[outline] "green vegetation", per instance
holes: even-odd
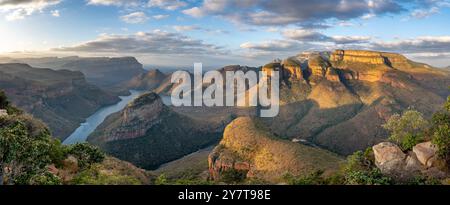
[[[129,175],[116,172],[103,172],[99,164],[105,160],[105,155],[96,147],[86,143],[67,146],[62,145],[60,141],[52,138],[47,128],[40,122],[28,116],[8,116],[0,119],[0,184],[4,184],[11,185],[15,184],[24,185],[49,185],[72,184],[142,184],[139,180]],[[49,167],[54,167],[52,172]]]
[[[411,150],[415,145],[423,141],[424,137],[423,134],[425,130],[429,127],[429,122],[423,118],[422,113],[414,110],[408,110],[401,115],[396,114],[391,117],[383,126],[386,130],[390,131],[391,135],[389,139],[399,145],[403,151]]]
[[[435,113],[432,119],[432,127],[429,132],[432,137],[432,143],[438,147],[438,154],[440,158],[446,162],[447,166],[450,165],[450,96],[449,96],[443,110],[439,112]]]
[[[12,115],[17,114],[21,114],[22,112],[22,111],[18,109],[11,105],[10,101],[8,100],[6,95],[4,91],[0,90],[0,109],[4,109],[7,110],[8,114]]]

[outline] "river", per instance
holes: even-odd
[[[85,142],[90,134],[95,131],[96,128],[110,115],[120,111],[127,106],[126,105],[132,101],[137,97],[146,92],[147,91],[143,91],[131,90],[130,89],[131,95],[127,96],[119,96],[121,100],[117,104],[109,106],[104,107],[100,109],[92,115],[86,119],[86,122],[81,124],[67,139],[63,141],[63,144],[69,145],[70,144],[81,143]]]

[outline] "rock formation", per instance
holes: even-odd
[[[437,159],[436,152],[436,148],[429,142],[422,143],[415,146],[412,151],[405,153],[395,144],[387,142],[384,142],[377,145],[373,146],[376,166],[380,169],[382,173],[392,177],[400,181],[407,181],[419,176],[426,176],[438,179],[443,179],[449,176],[445,172],[440,170],[434,163]]]
[[[106,152],[118,158],[132,163],[140,167],[148,169],[156,168],[160,165],[177,159],[183,156],[191,153],[217,142],[220,136],[217,132],[218,128],[209,125],[208,122],[190,118],[174,111],[170,108],[164,105],[159,95],[152,93],[147,93],[137,98],[123,110],[108,117],[96,130],[88,139],[89,142],[99,146]]]
[[[278,139],[265,128],[263,124],[254,119],[246,117],[242,117],[235,120],[227,126],[224,132],[222,140],[209,156],[209,168],[211,177],[216,180],[220,180],[223,173],[231,170],[243,173],[249,178],[256,178],[272,182],[278,182],[283,173],[304,174],[317,170],[324,170],[328,174],[337,168],[342,159],[330,152],[285,140]]]

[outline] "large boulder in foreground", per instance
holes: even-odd
[[[437,147],[430,142],[426,142],[424,143],[420,143],[413,147],[413,151],[417,157],[420,162],[425,166],[429,168],[430,167],[434,164],[433,163],[436,159]]]
[[[434,165],[436,149],[430,142],[427,142],[419,144],[414,147],[412,152],[405,153],[395,144],[388,142],[384,142],[377,145],[373,146],[376,166],[380,169],[383,174],[394,178],[399,181],[408,181],[420,176],[425,176],[440,179],[447,177],[447,174]]]

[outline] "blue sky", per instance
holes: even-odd
[[[0,0],[0,55],[7,56],[136,56],[143,64],[165,66],[189,66],[196,62],[202,62],[208,66],[220,66],[235,64],[257,66],[276,58],[285,58],[304,51],[331,50],[340,48],[377,50],[402,53],[415,60],[438,66],[450,66],[450,29],[448,22],[450,18],[450,5],[449,1],[425,0],[319,0],[314,1],[300,0],[106,0]]]

